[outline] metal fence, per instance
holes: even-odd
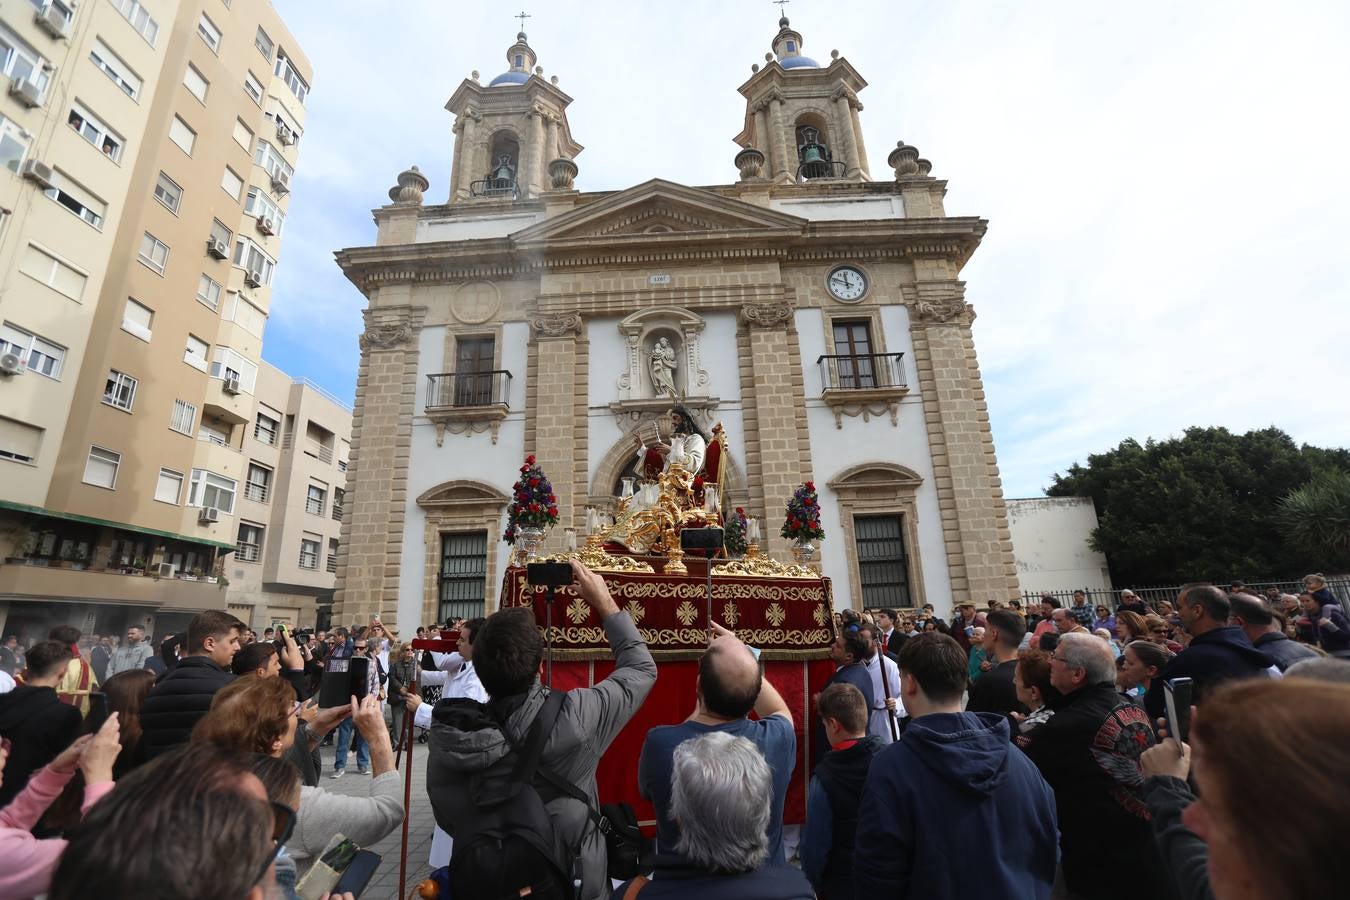
[[[1104,605],[1114,612],[1119,604],[1121,589],[1107,590],[1080,588],[1069,588],[1060,590],[1031,592],[1024,592],[1022,596],[1024,607],[1040,603],[1041,598],[1047,595],[1058,599],[1064,607],[1073,606],[1073,595],[1076,590],[1083,590],[1087,596],[1087,604],[1092,607]],[[1156,607],[1157,602],[1165,600],[1175,605],[1181,585],[1158,586],[1153,585],[1128,588],[1150,607]],[[1294,580],[1280,581],[1257,581],[1245,583],[1248,592],[1264,595],[1267,588],[1276,588],[1280,593],[1299,594],[1304,590],[1300,581]],[[1350,575],[1328,576],[1327,585],[1343,606],[1350,605]],[[1226,589],[1231,582],[1217,581],[1213,583]]]

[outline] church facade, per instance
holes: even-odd
[[[377,242],[336,254],[345,273],[367,298],[333,623],[382,616],[402,629],[494,609],[510,549],[501,540],[505,513],[522,459],[533,452],[555,487],[561,519],[544,551],[562,550],[565,528],[584,529],[589,509],[611,512],[623,478],[635,474],[635,433],[650,428],[677,402],[692,412],[704,432],[721,423],[728,453],[724,503],[762,521],[767,552],[786,561],[790,547],[778,534],[786,503],[799,483],[815,481],[823,514],[820,565],[833,582],[836,607],[936,605],[1016,597],[1017,574],[961,272],[986,231],[983,219],[946,215],[944,186],[915,148],[900,142],[889,154],[885,176],[876,178],[859,130],[861,75],[837,53],[825,66],[802,54],[802,36],[782,18],[770,60],[739,88],[747,105],[731,184],[696,187],[656,179],[619,191],[580,192],[573,188],[581,146],[572,136],[566,113],[571,98],[542,76],[523,32],[507,53],[509,69],[484,86],[474,72],[451,96],[455,144],[447,203],[427,204],[428,181],[415,167],[400,174],[389,204],[375,211]]]

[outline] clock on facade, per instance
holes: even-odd
[[[861,299],[866,292],[868,284],[866,277],[862,272],[852,266],[841,266],[831,271],[827,278],[827,287],[832,296],[843,302],[855,302]]]

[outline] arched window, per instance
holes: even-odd
[[[484,179],[473,184],[472,193],[476,196],[501,196],[512,197],[517,194],[517,179],[519,155],[519,143],[510,131],[501,131],[494,135],[490,141],[489,166]]]

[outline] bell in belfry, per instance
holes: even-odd
[[[823,147],[817,143],[811,143],[804,146],[802,159],[803,163],[810,163],[824,161],[824,156]]]
[[[510,163],[510,157],[506,155],[502,155],[499,159],[498,164],[493,173],[492,178],[496,182],[508,184],[514,182],[514,169]]]

